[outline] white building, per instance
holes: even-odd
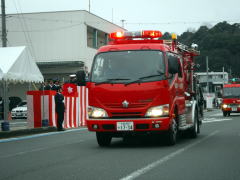
[[[108,41],[108,34],[111,32],[124,29],[115,24],[101,18],[84,10],[79,10],[75,11],[44,12],[36,13],[12,14],[7,15],[7,32],[8,46],[20,46],[25,45],[29,48],[32,55],[45,77],[60,78],[64,77],[67,78],[69,74],[75,73],[81,67],[85,66],[90,70],[94,54],[99,47],[106,44]]]
[[[7,14],[6,19],[8,46],[27,46],[30,52],[45,78],[57,78],[64,81],[69,79],[69,75],[74,73],[85,66],[86,66],[89,72],[90,70],[93,58],[98,48],[108,42],[108,33],[124,29],[119,26],[97,16],[84,10],[77,10],[75,11],[42,12],[37,13]],[[30,89],[35,89],[39,87],[39,85],[34,86],[32,85],[23,85],[17,84],[9,88],[9,96],[18,96],[25,100],[25,92]]]
[[[198,77],[200,83],[205,90],[206,92],[207,90],[207,81],[209,84],[209,92],[212,93],[213,93],[219,90],[219,88],[222,88],[224,84],[227,84],[229,80],[229,77],[227,72],[208,72],[208,74],[205,72],[198,72],[200,73],[196,73]]]
[[[229,81],[229,76],[227,72],[207,72],[209,73],[203,72],[198,72],[200,73],[196,73],[198,77],[199,82],[203,88],[203,94],[204,98],[206,101],[206,108],[212,108],[216,107],[216,103],[220,104],[221,100],[223,85],[228,83]],[[207,90],[207,89],[207,84],[208,82],[209,90]],[[215,100],[213,99],[217,100],[216,101],[213,101]],[[216,98],[218,99],[214,99]]]

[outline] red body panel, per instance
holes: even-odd
[[[156,106],[162,104],[169,104],[170,96],[168,90],[168,83],[165,81],[158,81],[160,82],[136,83],[125,86],[124,84],[102,84],[97,86],[93,83],[89,83],[88,87],[89,89],[89,102],[90,106],[99,107],[105,109],[110,117],[112,116],[111,112],[130,112],[137,111],[142,113],[140,114],[145,114],[147,109],[152,106]],[[122,108],[122,102],[126,99],[129,103],[129,108]]]
[[[109,45],[101,47],[98,51],[98,53],[102,52],[115,51],[134,50],[148,50],[148,49],[152,50],[156,50],[165,51],[170,50],[168,46],[162,44],[156,43],[141,43],[137,44],[119,44]]]

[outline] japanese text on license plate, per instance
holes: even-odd
[[[134,127],[133,122],[117,122],[117,131],[133,131],[134,128],[132,127]]]

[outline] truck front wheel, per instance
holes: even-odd
[[[196,109],[194,119],[194,124],[192,128],[190,129],[189,130],[189,134],[191,138],[196,138],[198,133],[199,131],[200,133],[200,128],[198,118],[198,114]]]
[[[112,138],[112,136],[106,133],[102,132],[96,132],[96,136],[97,140],[99,146],[104,147],[109,146],[111,142]]]
[[[167,139],[167,144],[170,145],[175,145],[177,141],[178,127],[176,120],[177,119],[173,119],[170,127],[167,133],[167,137],[166,141]]]
[[[228,112],[224,111],[223,110],[223,115],[225,118],[228,114]]]

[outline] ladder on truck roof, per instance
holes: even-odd
[[[200,55],[200,51],[196,50],[196,48],[192,47],[190,48],[186,45],[182,44],[182,43],[171,40],[163,40],[163,43],[167,45],[172,48],[173,48],[173,46],[181,52],[186,53],[193,56],[197,56]]]
[[[186,53],[188,53],[193,56],[197,56],[200,55],[200,51],[196,50],[196,48],[192,47],[188,47],[188,46],[181,43],[177,42],[177,46],[178,50],[182,51]]]

